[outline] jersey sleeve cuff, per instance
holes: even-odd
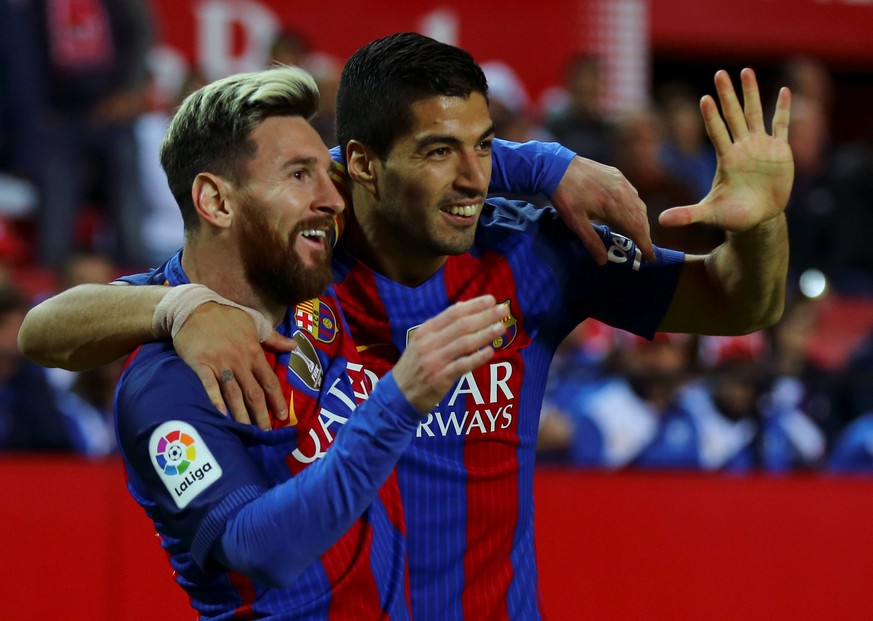
[[[370,398],[376,400],[383,410],[393,413],[403,421],[411,425],[416,425],[421,421],[422,417],[421,413],[411,404],[402,392],[393,376],[393,372],[389,372],[379,380]]]

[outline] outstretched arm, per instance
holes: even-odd
[[[744,69],[741,74],[744,103],[741,107],[728,74],[722,70],[715,74],[715,82],[724,118],[720,115],[714,99],[708,95],[701,100],[701,112],[719,161],[711,192],[699,204],[669,209],[661,214],[660,221],[663,226],[681,226],[699,222],[718,226],[727,232],[727,240],[708,255],[687,257],[669,311],[659,327],[660,331],[727,335],[747,333],[772,325],[780,318],[784,304],[788,259],[787,227],[784,213],[793,183],[793,158],[787,141],[790,115],[790,92],[785,87],[779,93],[770,134],[766,132],[757,81],[752,69]]]
[[[19,348],[25,356],[44,366],[83,370],[109,363],[148,341],[170,337],[169,333],[156,334],[153,328],[156,309],[171,291],[170,287],[85,284],[66,290],[34,307],[26,316],[18,335]],[[195,372],[203,384],[213,405],[224,413],[230,412],[238,422],[256,422],[262,429],[270,429],[268,407],[280,419],[287,418],[287,408],[278,380],[264,356],[262,345],[277,351],[287,351],[295,347],[292,341],[268,329],[268,335],[261,335],[251,316],[242,311],[219,304],[207,302],[196,307],[175,332],[174,345],[179,355]],[[220,378],[229,372],[235,381],[221,382]]]

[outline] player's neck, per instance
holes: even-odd
[[[358,219],[349,219],[341,241],[343,249],[370,268],[389,279],[409,287],[414,287],[423,283],[436,273],[446,262],[447,256],[435,256],[420,252],[415,248],[410,248],[407,238],[383,225],[373,221],[367,221],[362,225]]]

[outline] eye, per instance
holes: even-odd
[[[291,172],[291,177],[295,179],[300,181],[304,181],[309,179],[311,175],[311,170],[304,168],[296,169]]]
[[[477,146],[477,149],[484,152],[490,152],[492,148],[493,143],[493,139],[489,138],[480,142]]]
[[[451,149],[448,147],[438,147],[428,152],[428,157],[448,157],[451,153]]]

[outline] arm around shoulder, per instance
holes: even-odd
[[[152,320],[155,308],[169,290],[162,286],[133,286],[85,284],[64,291],[44,301],[29,311],[19,332],[17,345],[24,355],[40,365],[78,371],[106,364],[128,353],[140,345],[155,338],[152,328]]]

